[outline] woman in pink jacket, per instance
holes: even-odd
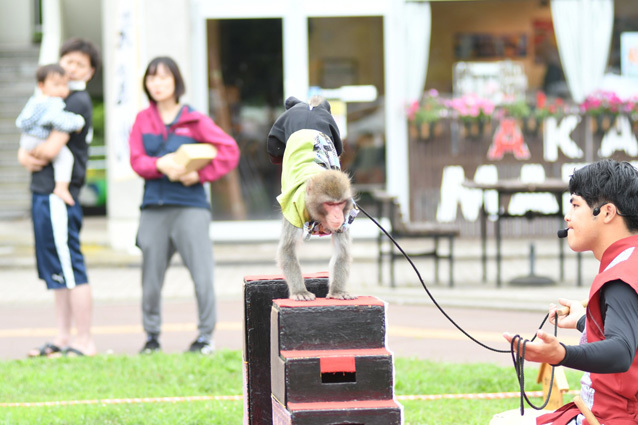
[[[174,253],[178,252],[189,271],[194,283],[199,315],[198,336],[187,351],[209,354],[214,350],[213,335],[216,323],[215,295],[213,281],[214,267],[212,245],[209,235],[211,214],[203,183],[216,180],[235,168],[239,160],[239,150],[234,139],[223,131],[209,117],[178,101],[185,92],[185,86],[177,64],[170,57],[158,57],[149,62],[142,84],[151,106],[138,113],[129,138],[131,166],[145,181],[137,243],[143,254],[142,269],[142,301],[143,323],[147,338],[141,353],[149,353],[160,350],[159,336],[161,331],[161,294],[165,273]],[[174,160],[174,153],[181,145],[195,143],[210,143],[217,149],[216,157],[201,169],[188,172]]]

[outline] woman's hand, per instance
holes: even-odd
[[[46,160],[40,159],[33,155],[30,152],[23,148],[18,148],[18,160],[21,165],[26,169],[31,172],[36,172],[41,170],[49,163]]]
[[[565,298],[559,298],[560,305],[550,304],[549,315],[549,322],[554,325],[556,312],[558,315],[558,321],[557,325],[561,328],[576,329],[579,319],[586,313],[581,301],[563,299]],[[568,310],[566,315],[563,310]]]
[[[537,338],[533,341],[528,341],[525,346],[525,360],[527,360],[542,363],[548,363],[551,365],[555,365],[561,362],[564,358],[566,353],[564,348],[560,343],[556,337],[541,330],[537,331]],[[506,332],[503,335],[506,340],[511,343],[513,339],[517,338],[514,342],[514,349],[518,350],[518,337],[515,336]]]
[[[192,171],[184,174],[180,177],[180,182],[185,186],[191,186],[200,182],[200,178],[198,172],[196,171]]]
[[[170,181],[180,181],[182,176],[185,174],[185,170],[183,166],[176,163],[174,159],[174,153],[164,155],[157,160],[156,165],[157,170],[168,177]]]

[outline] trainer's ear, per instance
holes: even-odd
[[[300,100],[293,96],[291,96],[285,100],[285,106],[286,110],[289,110],[290,109],[297,104],[302,103],[301,100]]]

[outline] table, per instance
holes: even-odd
[[[560,179],[547,179],[542,182],[524,182],[518,179],[507,179],[492,183],[482,183],[471,181],[465,181],[462,186],[472,189],[480,189],[482,193],[481,220],[481,235],[482,253],[481,258],[482,264],[483,282],[487,281],[487,215],[485,207],[485,192],[494,190],[497,194],[498,211],[495,226],[497,271],[496,282],[498,287],[502,285],[501,276],[501,264],[502,260],[501,247],[501,219],[514,218],[556,217],[561,221],[557,229],[564,226],[564,218],[562,196],[568,189],[568,183]],[[505,207],[501,205],[503,199],[517,193],[550,193],[555,196],[559,207],[558,212],[546,214],[529,210],[525,215],[512,215],[506,212]],[[564,245],[562,239],[559,239],[560,279],[564,280]]]

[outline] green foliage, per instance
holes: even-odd
[[[523,100],[503,104],[501,107],[504,112],[506,117],[517,118],[528,118],[531,114],[531,109],[527,103]]]
[[[445,105],[436,90],[432,89],[425,93],[424,94],[420,102],[413,102],[409,107],[407,112],[409,120],[411,120],[418,124],[435,122],[442,118],[442,117],[445,112]]]
[[[3,403],[119,399],[127,398],[232,395],[242,395],[242,357],[239,351],[220,350],[211,356],[183,354],[156,354],[149,356],[117,356],[109,355],[81,358],[37,359],[0,361],[0,399]],[[242,423],[243,411],[242,401],[191,401],[193,402],[108,404],[100,403],[56,406],[20,407],[0,407],[0,424],[204,424],[225,425]],[[395,358],[395,394],[402,395],[509,392],[519,390],[513,367],[503,367],[490,364],[458,364],[427,361],[411,358]],[[463,400],[403,401],[405,425],[487,424],[494,414],[519,407],[519,398],[501,400]],[[537,366],[530,364],[526,369],[526,391],[540,390],[540,385],[536,384]],[[566,371],[571,390],[579,388],[580,372]]]
[[[432,108],[428,109],[424,108],[415,113],[415,123],[429,123],[438,121],[441,117],[442,108]]]
[[[95,100],[93,106],[93,123],[92,121],[93,129],[93,140],[91,144],[94,146],[103,146],[105,143],[105,106],[103,100]]]

